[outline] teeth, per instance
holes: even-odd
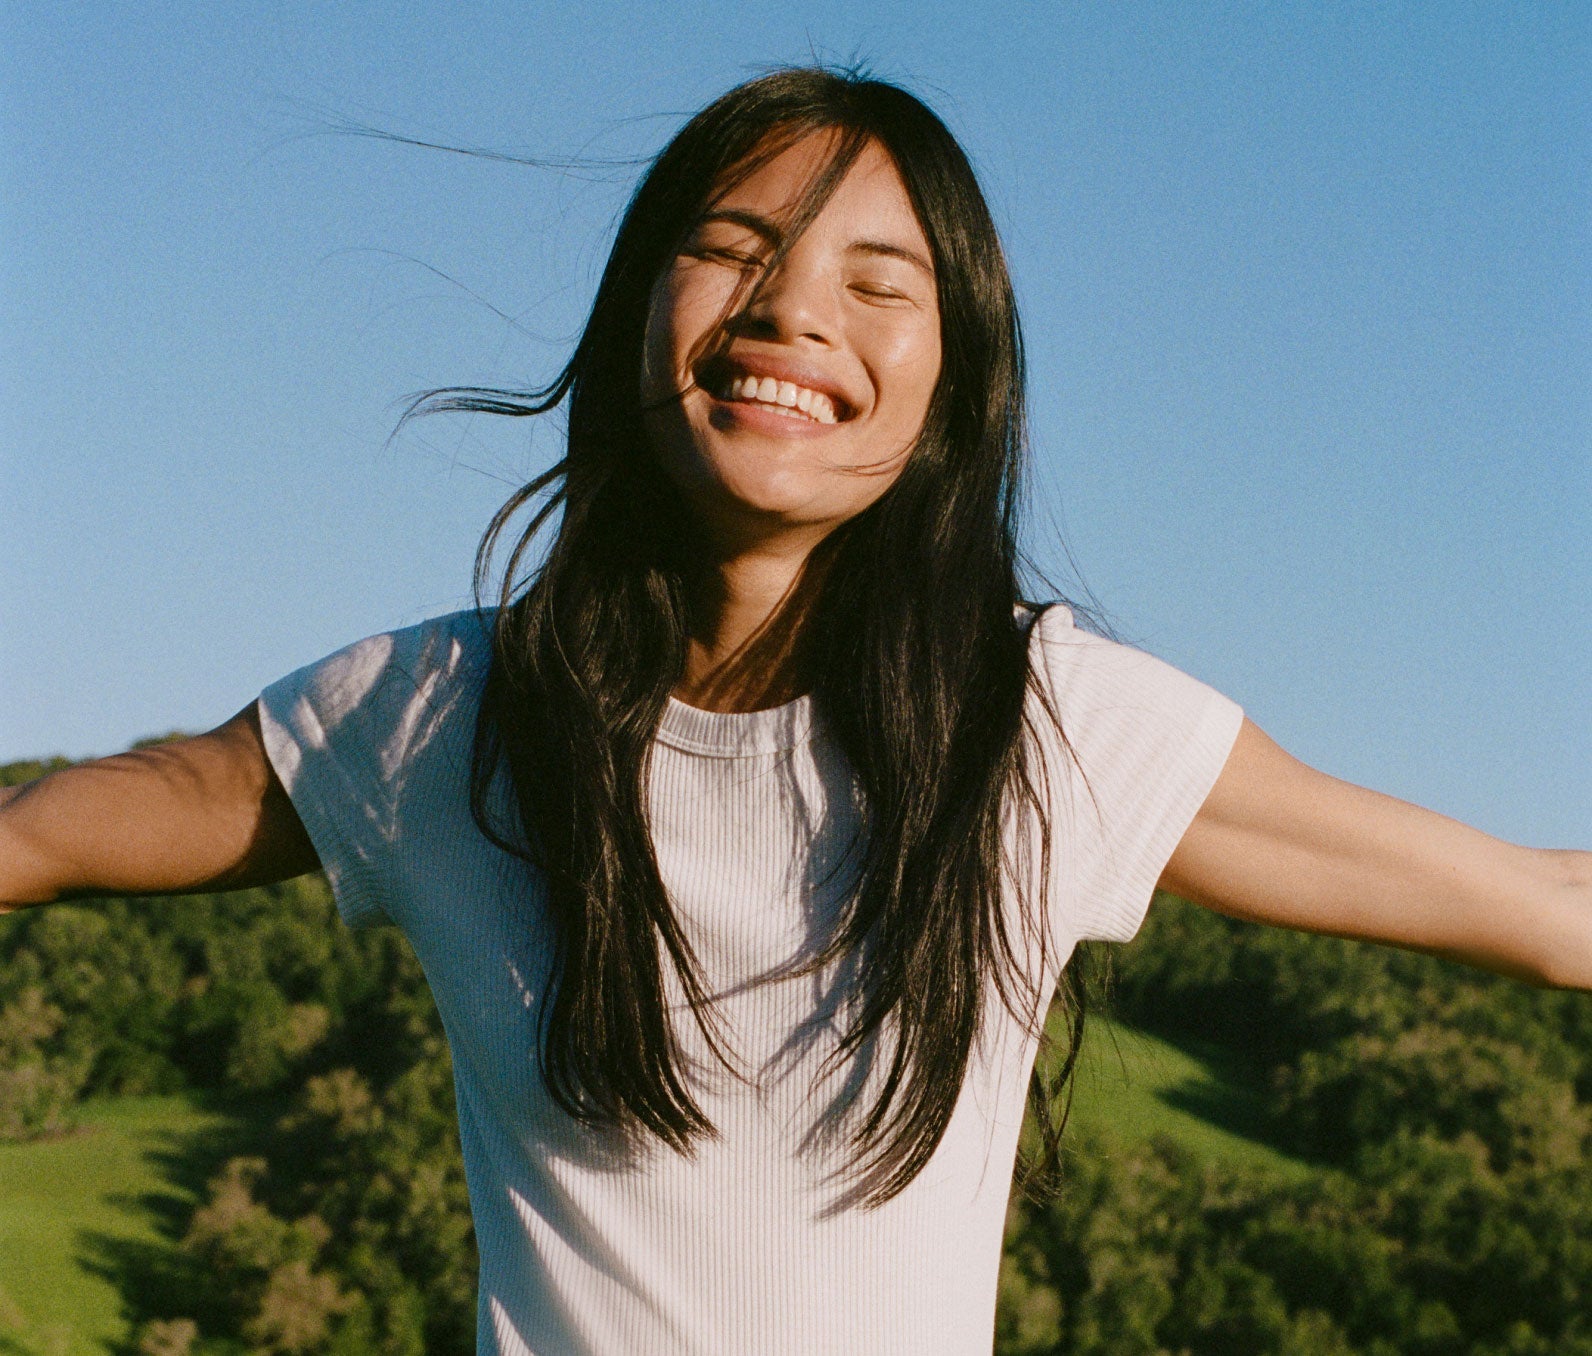
[[[753,401],[796,410],[819,423],[834,424],[837,420],[833,401],[829,395],[768,376],[760,377],[750,375],[730,381],[727,396],[733,400]]]

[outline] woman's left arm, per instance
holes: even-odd
[[[1592,989],[1592,852],[1533,849],[1507,843],[1429,810],[1337,780],[1292,758],[1246,719],[1225,767],[1161,876],[1160,888],[1236,918],[1426,951],[1543,986]]]

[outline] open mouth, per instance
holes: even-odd
[[[828,425],[839,423],[850,417],[852,412],[842,399],[828,392],[782,376],[751,371],[726,359],[718,359],[707,364],[699,375],[698,384],[717,399],[729,403],[756,404],[793,418]]]
[[[774,406],[785,412],[810,419],[820,424],[833,424],[838,422],[834,404],[827,394],[768,376],[760,377],[749,375],[731,380],[726,390],[718,393],[720,400],[751,402]]]

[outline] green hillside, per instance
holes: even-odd
[[[104,1356],[129,1336],[122,1291],[129,1266],[157,1272],[179,1255],[171,1237],[197,1201],[196,1187],[215,1169],[218,1144],[237,1136],[238,1123],[186,1096],[94,1099],[79,1108],[80,1129],[55,1139],[0,1145],[0,1356]],[[1114,1145],[1163,1136],[1212,1161],[1297,1176],[1310,1168],[1258,1139],[1259,1093],[1242,1082],[1240,1065],[1217,1049],[1204,1060],[1141,1031],[1102,1019],[1093,1023],[1078,1072],[1073,1128]]]
[[[1198,1055],[1148,1033],[1101,1017],[1086,1022],[1085,1045],[1077,1066],[1071,1127],[1117,1149],[1164,1136],[1197,1157],[1240,1169],[1258,1168],[1292,1180],[1309,1175],[1315,1168],[1267,1143],[1260,1071],[1219,1046],[1205,1044]]]
[[[0,1143],[0,1352],[7,1356],[103,1356],[128,1335],[121,1288],[131,1267],[153,1268],[172,1247],[164,1230],[187,1214],[196,1198],[193,1182],[213,1160],[208,1145],[229,1122],[186,1096],[97,1099],[80,1108],[78,1129],[61,1137],[27,1143]]]

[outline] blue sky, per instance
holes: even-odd
[[[1032,549],[1064,576],[1062,537],[1120,633],[1231,694],[1286,747],[1317,766],[1528,842],[1592,845],[1592,369],[1589,170],[1592,8],[1578,4],[464,5],[220,6],[175,0],[158,6],[4,5],[0,28],[0,758],[110,752],[145,734],[218,723],[273,678],[353,638],[464,604],[474,543],[500,498],[556,456],[556,429],[439,421],[390,437],[403,395],[452,382],[533,383],[553,373],[578,329],[633,170],[562,173],[407,148],[335,132],[348,123],[523,155],[613,160],[652,153],[692,109],[770,62],[862,58],[930,99],[974,155],[1006,239],[1030,345],[1036,467]]]

